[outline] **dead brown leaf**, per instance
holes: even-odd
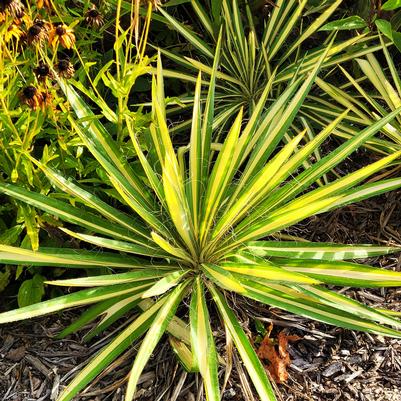
[[[257,351],[257,354],[261,360],[267,360],[268,362],[266,367],[274,381],[279,384],[287,381],[288,377],[287,367],[291,364],[290,357],[287,348],[289,342],[294,342],[300,340],[300,337],[293,335],[288,335],[281,331],[278,335],[276,340],[269,337],[272,329],[272,324],[268,329],[265,337],[262,341]]]

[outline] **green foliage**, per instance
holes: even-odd
[[[375,22],[376,26],[381,33],[392,41],[400,52],[401,52],[401,33],[394,30],[391,23],[389,21],[381,19],[376,19]]]
[[[0,292],[1,292],[6,288],[10,281],[11,272],[10,271],[11,269],[6,267],[4,270],[5,271],[0,271]]]
[[[312,160],[314,153],[347,115],[343,113],[306,144],[300,146],[307,131],[302,131],[284,145],[280,144],[298,113],[326,57],[324,53],[304,81],[292,81],[279,97],[267,106],[269,90],[264,90],[248,119],[244,120],[241,108],[222,143],[213,143],[212,132],[215,119],[216,91],[221,43],[219,37],[205,102],[202,107],[202,75],[196,81],[189,145],[175,148],[167,125],[162,65],[159,57],[152,85],[152,121],[148,131],[137,134],[132,115],[125,113],[115,123],[128,133],[135,162],[127,163],[118,141],[112,137],[73,86],[60,79],[59,84],[77,115],[77,119],[69,118],[75,131],[105,173],[104,188],[115,193],[113,205],[97,196],[95,188],[84,188],[52,167],[30,157],[38,172],[42,172],[59,191],[51,197],[8,183],[0,183],[2,194],[51,214],[69,225],[61,230],[86,244],[90,249],[40,248],[36,251],[0,244],[0,261],[6,264],[83,268],[83,277],[46,281],[47,285],[82,288],[63,296],[0,314],[0,324],[29,318],[80,306],[88,307],[77,320],[64,330],[60,337],[79,330],[100,317],[87,339],[99,333],[125,314],[136,312],[136,318],[103,348],[72,381],[59,397],[59,401],[69,401],[135,341],[143,337],[131,371],[126,394],[126,401],[133,399],[140,374],[165,331],[174,337],[170,342],[186,369],[202,374],[207,400],[220,400],[218,356],[210,320],[212,302],[238,351],[261,400],[276,400],[264,368],[230,305],[230,292],[307,317],[342,327],[401,338],[401,322],[389,313],[369,307],[326,288],[325,284],[361,287],[396,286],[401,284],[400,273],[354,263],[349,260],[397,252],[398,248],[367,245],[348,245],[275,240],[279,232],[306,218],[401,186],[399,178],[364,183],[366,179],[390,165],[401,153],[395,153],[319,187],[312,185],[370,139],[401,112],[399,107],[354,135],[320,160]],[[180,306],[187,305],[190,301],[188,324]],[[73,204],[62,199],[62,193],[74,198]],[[102,248],[102,252],[91,252],[90,245]],[[144,141],[150,144],[145,151],[140,144]],[[100,266],[106,269],[100,275],[95,273]]]
[[[396,65],[384,40],[382,39],[382,54],[370,54],[362,58],[355,59],[355,68],[353,72],[348,68],[339,65],[339,78],[345,78],[345,82],[341,85],[335,85],[325,80],[319,78],[315,81],[323,92],[317,96],[311,97],[310,102],[304,110],[306,117],[320,123],[322,127],[334,117],[340,115],[347,109],[349,113],[337,127],[336,134],[344,138],[348,138],[358,133],[357,127],[368,127],[376,121],[378,116],[382,117],[386,116],[388,112],[396,110],[401,104],[401,78],[397,70]],[[381,129],[381,137],[373,138],[364,145],[369,148],[381,154],[392,154],[401,148],[401,120],[399,114],[393,121]]]
[[[37,303],[41,301],[44,294],[44,277],[38,274],[35,274],[32,279],[26,280],[23,282],[19,289],[18,296],[18,306],[23,307],[31,305]]]
[[[338,20],[332,21],[326,24],[320,28],[320,31],[324,31],[345,30],[360,29],[368,27],[367,26],[367,24],[365,20],[358,16],[352,16]]]
[[[382,6],[382,10],[386,10],[386,11],[390,10],[394,10],[401,7],[401,1],[399,0],[387,0]]]
[[[52,71],[44,59],[48,55],[57,67],[59,60],[68,59],[71,63],[72,73],[77,59],[70,58],[72,53],[60,41],[54,46],[50,39],[56,26],[61,20],[79,33],[77,44],[82,47],[83,53],[90,50],[92,59],[100,59],[100,53],[95,52],[93,46],[100,33],[88,31],[85,19],[89,4],[73,10],[66,8],[62,2],[21,2],[17,0],[12,2],[2,2],[0,12],[0,156],[0,182],[11,182],[32,190],[47,194],[50,189],[50,184],[42,174],[37,174],[34,165],[28,155],[32,155],[44,164],[57,165],[67,175],[82,177],[86,175],[82,144],[71,130],[66,115],[61,110],[64,99],[59,96],[58,89],[54,82],[54,74],[62,74],[58,67]],[[51,242],[50,232],[58,224],[28,204],[11,201],[8,205],[4,202],[0,211],[1,227],[0,243],[10,245],[19,245],[34,250],[38,250],[40,241]],[[16,280],[20,282],[25,279],[19,291],[20,304],[24,305],[41,300],[42,290],[38,288],[30,295],[26,288],[36,288],[38,270],[34,269],[23,271],[5,266],[1,267],[3,280],[0,291],[5,289],[5,283],[9,284]],[[39,29],[40,35],[34,36],[35,29]],[[80,12],[84,13],[78,22],[77,18]],[[82,76],[82,70],[78,69],[77,74]],[[71,37],[76,38],[72,30]],[[58,242],[53,240],[53,246]]]
[[[198,70],[207,75],[211,74],[215,48],[220,28],[223,32],[221,61],[216,84],[216,116],[213,128],[218,128],[231,120],[243,106],[245,115],[251,115],[265,88],[269,87],[269,99],[275,99],[284,91],[288,84],[298,79],[305,79],[306,74],[311,72],[324,51],[324,45],[331,43],[322,67],[331,67],[377,50],[374,35],[363,34],[337,40],[334,35],[319,37],[319,30],[355,29],[367,26],[362,18],[355,16],[325,24],[340,8],[342,1],[325,2],[315,6],[306,0],[277,1],[268,18],[258,21],[258,16],[253,14],[250,6],[239,1],[222,0],[217,14],[201,1],[193,0],[191,6],[201,28],[199,31],[178,21],[172,14],[162,8],[160,12],[168,24],[180,34],[190,44],[184,43],[183,49],[176,44],[172,50],[159,49],[178,67],[164,71],[164,76],[189,82],[195,82]],[[172,115],[183,112],[182,104],[190,108],[194,101],[193,94],[185,93],[175,105],[172,101],[167,111]],[[173,128],[178,130],[191,124],[189,120]],[[191,51],[189,56],[182,56],[187,48]],[[308,50],[304,49],[306,42]],[[206,101],[203,95],[202,102]],[[202,83],[207,86],[207,81]]]
[[[57,77],[65,77],[97,106],[100,112],[119,136],[120,150],[128,133],[121,128],[122,123],[117,116],[126,112],[137,77],[149,72],[149,59],[142,54],[147,40],[145,35],[140,44],[141,54],[135,58],[132,29],[118,28],[110,46],[110,42],[103,39],[103,33],[113,25],[113,19],[104,7],[96,8],[88,1],[79,2],[75,4],[56,1],[21,2],[16,0],[9,6],[7,1],[0,5],[0,182],[9,182],[48,196],[51,184],[36,167],[36,163],[58,168],[64,175],[79,180],[84,186],[86,182],[101,183],[104,172],[84,148],[84,144],[75,132],[74,123],[70,121],[70,111],[56,82]],[[67,237],[57,229],[62,223],[28,204],[11,200],[7,205],[5,198],[0,213],[0,244],[20,246],[37,251],[41,242],[43,246],[59,246]],[[36,269],[16,269],[5,266],[0,268],[2,280],[0,291],[5,290],[5,284],[24,281],[19,292],[21,300],[30,297],[26,290],[39,273],[51,280],[54,276]],[[137,132],[142,131],[150,119],[140,111],[130,112]],[[56,30],[62,22],[66,33],[58,36]],[[68,70],[62,70],[59,62],[68,60]],[[32,298],[36,301],[40,300],[37,295],[43,292],[38,290]],[[91,9],[98,18],[89,18]],[[102,193],[102,197],[109,198],[110,194]],[[132,154],[124,153],[124,157],[129,158]]]
[[[19,23],[11,13],[3,19],[4,5],[0,10],[0,133],[0,193],[4,202],[0,207],[0,292],[14,279],[23,281],[17,294],[19,308],[0,314],[0,324],[62,311],[69,308],[85,307],[80,316],[57,336],[63,338],[93,324],[83,338],[87,342],[127,315],[135,316],[77,375],[59,397],[58,401],[70,401],[136,341],[139,345],[127,386],[126,401],[133,401],[138,380],[159,341],[168,332],[170,344],[185,369],[201,375],[207,400],[220,401],[219,368],[220,359],[213,335],[216,312],[236,348],[261,400],[276,400],[264,368],[231,305],[231,293],[338,327],[400,338],[401,321],[390,311],[369,307],[332,290],[330,286],[381,288],[401,285],[401,273],[359,264],[355,260],[397,252],[399,247],[306,242],[282,233],[293,225],[309,217],[401,187],[401,178],[385,179],[401,155],[401,80],[388,49],[390,41],[398,45],[397,20],[374,19],[379,35],[370,34],[374,21],[354,15],[342,17],[341,1],[278,0],[266,22],[257,13],[258,2],[170,0],[156,13],[125,0],[101,1],[99,29],[88,26],[88,11],[95,10],[87,0],[72,8],[64,2],[36,2]],[[157,59],[145,56],[151,18],[177,31],[187,42],[160,48]],[[333,174],[334,169],[362,145],[386,156],[345,175]],[[21,37],[39,18],[47,20],[46,37],[21,49]],[[192,85],[189,94],[175,98],[165,96],[164,78],[175,78]],[[198,20],[191,27],[178,21],[174,7],[188,3]],[[148,115],[130,106],[138,101],[137,93],[148,89],[151,93]],[[68,54],[77,70],[74,77],[61,73],[57,59]],[[320,155],[320,147],[333,134],[344,140],[325,156]],[[170,117],[191,109],[192,118],[170,128]],[[32,73],[32,63],[50,66],[45,80]],[[54,29],[59,21],[65,23],[66,38],[55,37]],[[180,69],[162,69],[161,53]],[[383,69],[373,53],[382,49],[387,65]],[[354,77],[347,62],[357,64],[361,72]],[[339,70],[349,82],[336,86]],[[25,88],[36,87],[35,97],[27,98]],[[395,9],[398,2],[388,1],[382,9]],[[341,31],[365,29],[353,37]],[[109,43],[101,40],[105,30],[113,37]],[[42,302],[45,291],[57,296]],[[173,142],[177,129],[187,133]],[[255,322],[260,336],[264,329]],[[373,91],[364,88],[368,80]],[[186,48],[190,57],[181,56]]]

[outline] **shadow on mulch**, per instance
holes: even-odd
[[[282,401],[343,401],[347,400],[364,401],[401,401],[401,340],[391,339],[336,328],[236,297],[230,300],[250,337],[255,335],[254,320],[258,319],[266,324],[273,322],[275,329],[273,336],[280,330],[300,336],[302,340],[288,346],[293,363],[289,369],[289,382],[278,386],[278,399]],[[54,400],[61,391],[96,352],[109,341],[113,333],[112,329],[97,341],[93,340],[89,345],[81,343],[82,334],[73,335],[62,341],[51,338],[78,315],[76,311],[69,311],[64,313],[27,322],[20,322],[0,327],[0,401]],[[337,211],[312,218],[292,228],[290,233],[310,240],[349,243],[401,244],[401,192],[395,192],[355,205],[349,206]],[[199,376],[185,373],[177,362],[166,341],[160,344],[141,378],[136,399],[146,401],[204,401]],[[75,400],[98,401],[123,401],[126,380],[136,349],[134,345],[103,373]],[[237,356],[234,352],[231,375],[225,388],[223,399],[235,401],[258,400]],[[400,289],[340,289],[344,293],[373,306],[401,310]],[[371,259],[367,262],[387,269],[400,270],[400,261],[397,255]],[[215,316],[214,323],[219,352],[224,355],[227,350],[223,332]],[[223,383],[226,368],[221,366],[220,376]]]

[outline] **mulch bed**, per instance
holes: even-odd
[[[273,338],[281,330],[303,337],[299,342],[288,345],[292,361],[287,382],[278,386],[278,399],[282,401],[302,401],[306,400],[323,401],[401,401],[401,340],[391,339],[341,329],[315,322],[236,297],[231,300],[246,331],[254,337],[254,318],[267,324],[274,322]],[[73,335],[62,341],[54,339],[54,335],[77,316],[77,311],[69,311],[61,314],[18,323],[0,326],[0,401],[55,400],[59,393],[94,354],[111,339],[113,328],[104,336],[87,344],[81,343],[82,334]],[[290,233],[314,240],[353,243],[401,244],[401,192],[396,192],[324,215],[319,215],[295,227]],[[147,401],[204,401],[201,382],[197,375],[187,374],[177,362],[167,342],[161,342],[141,379],[136,399]],[[136,349],[134,345],[75,400],[86,401],[123,401],[125,384]],[[221,381],[223,384],[226,369],[232,370],[224,391],[223,400],[258,400],[235,352],[227,347],[217,317],[214,321],[219,352],[223,355],[228,353],[232,360],[228,367],[221,367]],[[341,289],[344,293],[373,306],[401,310],[401,289],[378,289],[370,290]],[[366,262],[400,271],[400,259],[398,255],[372,259]]]

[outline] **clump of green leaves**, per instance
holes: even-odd
[[[66,78],[94,102],[119,137],[119,143],[123,149],[124,138],[128,133],[122,131],[121,123],[116,115],[124,115],[137,77],[148,72],[149,59],[143,56],[147,36],[143,35],[139,44],[140,56],[135,58],[133,42],[133,31],[130,26],[126,31],[116,23],[115,37],[110,42],[103,40],[103,32],[115,23],[103,7],[98,9],[88,1],[76,3],[44,0],[23,2],[15,0],[0,3],[0,182],[14,183],[27,189],[48,195],[51,185],[44,175],[37,172],[33,158],[44,165],[57,167],[67,176],[73,177],[84,185],[85,180],[95,183],[105,176],[101,168],[85,150],[83,144],[69,118],[70,111],[57,83],[58,78]],[[1,244],[12,245],[37,251],[41,242],[43,246],[60,246],[60,237],[53,236],[56,227],[62,224],[28,204],[13,200],[0,209]],[[18,268],[0,264],[0,292],[15,280],[22,283],[18,295],[19,306],[25,306],[42,298],[44,286],[38,279],[44,275],[48,278],[56,277],[42,271],[40,267]],[[140,111],[130,113],[138,132],[148,123],[148,118]],[[144,25],[149,30],[151,7]],[[117,114],[112,109],[117,108]]]
[[[191,4],[197,24],[189,26],[181,22],[165,9],[161,8],[160,12],[168,24],[180,34],[185,40],[182,50],[178,44],[173,47],[179,51],[172,51],[162,48],[161,52],[177,66],[173,69],[165,70],[164,76],[189,82],[195,82],[198,70],[207,76],[211,74],[215,48],[221,28],[223,32],[221,62],[216,85],[216,116],[213,127],[218,128],[231,120],[243,107],[245,115],[251,115],[266,86],[270,87],[269,98],[276,99],[296,76],[302,76],[313,70],[328,43],[333,43],[323,63],[323,67],[331,67],[377,50],[376,37],[367,33],[360,35],[350,35],[345,39],[336,39],[334,32],[329,35],[319,33],[320,28],[339,10],[342,1],[318,2],[319,6],[307,0],[277,1],[265,18],[257,24],[258,16],[254,15],[250,6],[237,0],[232,1],[204,2],[193,0]],[[183,113],[183,106],[192,106],[194,100],[193,93],[182,95],[177,103],[172,102],[168,110],[168,114]],[[191,124],[188,120],[174,128],[180,129]],[[184,56],[186,47],[190,49],[190,56]]]
[[[101,33],[89,29],[85,15],[88,10],[89,1],[76,7],[68,7],[62,2],[44,0],[23,2],[19,0],[1,2],[0,9],[0,182],[16,183],[28,189],[47,194],[50,189],[50,184],[42,174],[36,174],[34,165],[26,154],[32,154],[44,164],[52,165],[55,159],[58,166],[64,173],[77,178],[81,178],[89,173],[83,155],[83,147],[78,137],[74,134],[62,109],[64,101],[55,82],[55,74],[63,76],[74,73],[74,65],[78,59],[73,56],[72,47],[76,44],[80,49],[82,56],[86,59],[89,51],[93,62],[100,59],[100,53],[94,50],[95,44],[101,37]],[[27,249],[38,250],[40,240],[57,246],[57,241],[50,239],[49,231],[59,224],[30,205],[12,200],[8,205],[4,204],[0,211],[0,224],[1,230],[0,243],[20,246]],[[24,306],[41,300],[44,290],[40,267],[25,269],[2,265],[0,269],[0,292],[15,280],[22,282],[18,294],[19,305]],[[62,36],[55,35],[56,26],[68,26],[68,35],[64,35],[64,39],[69,38],[69,42],[61,40]],[[46,56],[54,61],[55,69],[50,69],[50,64],[45,61]],[[83,69],[77,68],[77,74],[82,76]],[[68,71],[61,70],[63,65],[68,67]]]
[[[348,138],[358,133],[358,127],[367,127],[374,123],[378,118],[386,116],[388,112],[396,110],[401,104],[401,79],[395,63],[387,46],[381,37],[383,61],[379,61],[379,55],[369,54],[362,58],[355,58],[355,64],[359,67],[353,72],[344,66],[338,66],[338,79],[344,78],[345,82],[341,85],[335,85],[330,81],[318,78],[316,82],[322,92],[317,96],[311,96],[303,112],[308,118],[324,126],[334,117],[339,115],[348,109],[349,113],[342,123],[336,128],[336,134],[344,138]],[[381,129],[381,137],[372,138],[364,145],[381,154],[391,154],[401,148],[401,119],[399,115],[392,121]]]
[[[0,184],[0,192],[51,214],[71,224],[61,229],[72,237],[101,248],[102,252],[72,249],[40,248],[37,252],[0,244],[0,261],[4,263],[82,268],[87,272],[100,267],[107,269],[106,274],[46,282],[50,285],[86,288],[54,299],[0,314],[0,323],[30,318],[78,306],[88,306],[79,319],[61,333],[62,338],[101,316],[86,338],[92,338],[128,312],[137,317],[92,359],[60,395],[59,401],[69,401],[131,344],[144,336],[133,364],[127,388],[126,401],[132,401],[140,375],[157,344],[167,330],[174,338],[171,343],[186,368],[201,373],[208,400],[219,400],[218,357],[210,322],[211,300],[239,353],[261,399],[276,400],[264,369],[226,298],[230,292],[304,316],[341,327],[400,338],[401,322],[389,313],[369,307],[326,288],[325,284],[361,287],[399,286],[401,281],[399,273],[355,263],[348,260],[396,252],[399,248],[364,245],[359,246],[278,240],[281,231],[306,218],[401,186],[401,178],[364,183],[367,178],[387,166],[399,156],[398,152],[316,189],[313,184],[367,141],[399,113],[397,109],[351,138],[320,160],[303,169],[303,164],[333,131],[346,114],[338,117],[303,147],[298,146],[306,132],[301,132],[284,146],[279,146],[314,81],[325,54],[306,79],[291,83],[279,98],[265,111],[268,89],[264,91],[246,124],[241,109],[222,144],[212,142],[218,56],[214,62],[205,108],[200,105],[202,81],[200,73],[196,83],[192,123],[188,146],[174,148],[167,125],[162,68],[160,58],[152,87],[152,121],[147,138],[152,145],[144,152],[133,126],[132,117],[128,114],[123,116],[138,163],[128,163],[115,142],[84,101],[69,84],[59,82],[78,117],[74,126],[83,142],[105,171],[108,180],[104,182],[120,205],[112,206],[88,190],[37,160],[32,160],[57,188],[74,199],[73,204],[10,184]],[[186,315],[176,312],[190,297],[189,326],[181,320]]]

